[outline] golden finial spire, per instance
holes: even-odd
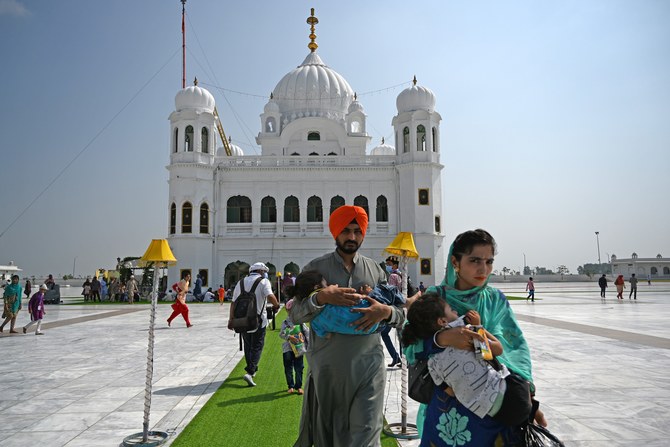
[[[357,94],[355,91],[354,96],[354,101],[357,101]]]
[[[314,16],[314,8],[311,8],[311,16],[307,18],[307,22],[310,26],[310,33],[309,37],[312,41],[308,44],[308,48],[312,51],[310,52],[315,52],[318,47],[315,41],[316,37],[315,30],[315,25],[319,23],[318,18]]]
[[[385,143],[385,139],[386,138],[382,137],[381,142],[382,145],[386,144]]]
[[[271,92],[270,97],[271,101],[274,97],[273,96],[273,92]]]
[[[415,75],[414,75],[413,79],[412,83],[413,81],[413,85],[416,85],[417,84],[417,80]]]
[[[198,84],[198,80],[196,76],[194,79],[194,86],[197,86]]]

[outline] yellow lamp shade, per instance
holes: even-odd
[[[390,254],[404,257],[413,258],[418,258],[419,256],[413,240],[413,236],[411,232],[400,232],[392,242],[386,247],[384,251]]]
[[[171,264],[171,265],[176,264],[177,261],[172,252],[166,239],[153,239],[145,253],[140,260],[143,264],[159,262]]]

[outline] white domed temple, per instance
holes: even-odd
[[[435,94],[415,81],[397,96],[397,112],[392,118],[396,146],[383,143],[367,151],[372,139],[366,131],[366,114],[354,91],[344,77],[325,64],[316,50],[314,26],[318,22],[312,11],[309,53],[302,63],[278,82],[260,117],[260,131],[255,139],[261,148],[261,155],[245,155],[240,147],[230,144],[228,151],[217,145],[217,123],[214,97],[196,84],[177,92],[174,111],[170,115],[170,162],[169,166],[168,240],[179,263],[168,270],[170,284],[185,270],[201,274],[209,286],[231,286],[256,262],[266,262],[273,277],[278,272],[297,272],[310,260],[334,249],[335,245],[328,228],[328,217],[335,208],[345,204],[359,205],[368,211],[369,225],[360,253],[382,262],[385,257],[383,250],[400,231],[412,232],[421,261],[409,264],[409,274],[414,283],[435,284],[443,279],[447,252],[444,246],[440,154],[440,116],[435,110]]]

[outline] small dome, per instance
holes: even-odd
[[[238,146],[232,143],[229,143],[230,148],[231,152],[231,156],[244,156],[244,153],[242,149]],[[227,155],[224,146],[220,146],[217,150],[216,155],[218,157],[227,157]]]
[[[386,156],[391,155],[395,155],[396,151],[394,147],[385,143],[383,137],[382,139],[382,144],[372,149],[371,154],[373,156],[379,156],[384,155]]]
[[[204,110],[209,112],[213,112],[215,106],[215,102],[214,98],[209,91],[196,85],[189,86],[179,91],[175,98],[175,107],[176,111],[180,111],[190,109]]]
[[[244,153],[242,149],[238,146],[232,143],[230,143],[230,147],[232,156],[244,156]]]
[[[348,108],[348,112],[349,114],[357,111],[363,112],[363,106],[356,100],[358,99],[354,99]]]
[[[268,114],[271,113],[279,113],[279,106],[274,99],[271,98],[265,106],[264,109],[264,113]]]
[[[414,78],[413,85],[410,87],[402,91],[397,97],[396,102],[398,113],[415,111],[416,110],[426,110],[430,112],[434,112],[435,102],[435,95],[430,89],[416,84],[416,78]]]

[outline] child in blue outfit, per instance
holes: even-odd
[[[370,301],[363,299],[357,304],[351,307],[326,304],[323,310],[310,321],[310,328],[320,337],[327,337],[328,333],[337,333],[355,335],[367,335],[381,330],[380,324],[376,324],[366,331],[357,330],[353,323],[360,318],[360,314],[351,312],[351,308],[370,307]],[[287,293],[296,299],[307,299],[327,285],[322,275],[314,270],[301,272],[296,278],[295,285],[287,288]],[[396,306],[405,304],[405,299],[395,286],[380,284],[373,288],[366,286],[361,287],[360,293],[365,294],[381,303]]]
[[[304,365],[303,354],[306,350],[309,336],[309,329],[305,324],[295,325],[288,314],[281,327],[279,336],[286,341],[282,345],[284,368],[289,394],[296,392],[301,396],[303,393],[302,384]],[[292,299],[286,305],[288,310],[292,305]]]

